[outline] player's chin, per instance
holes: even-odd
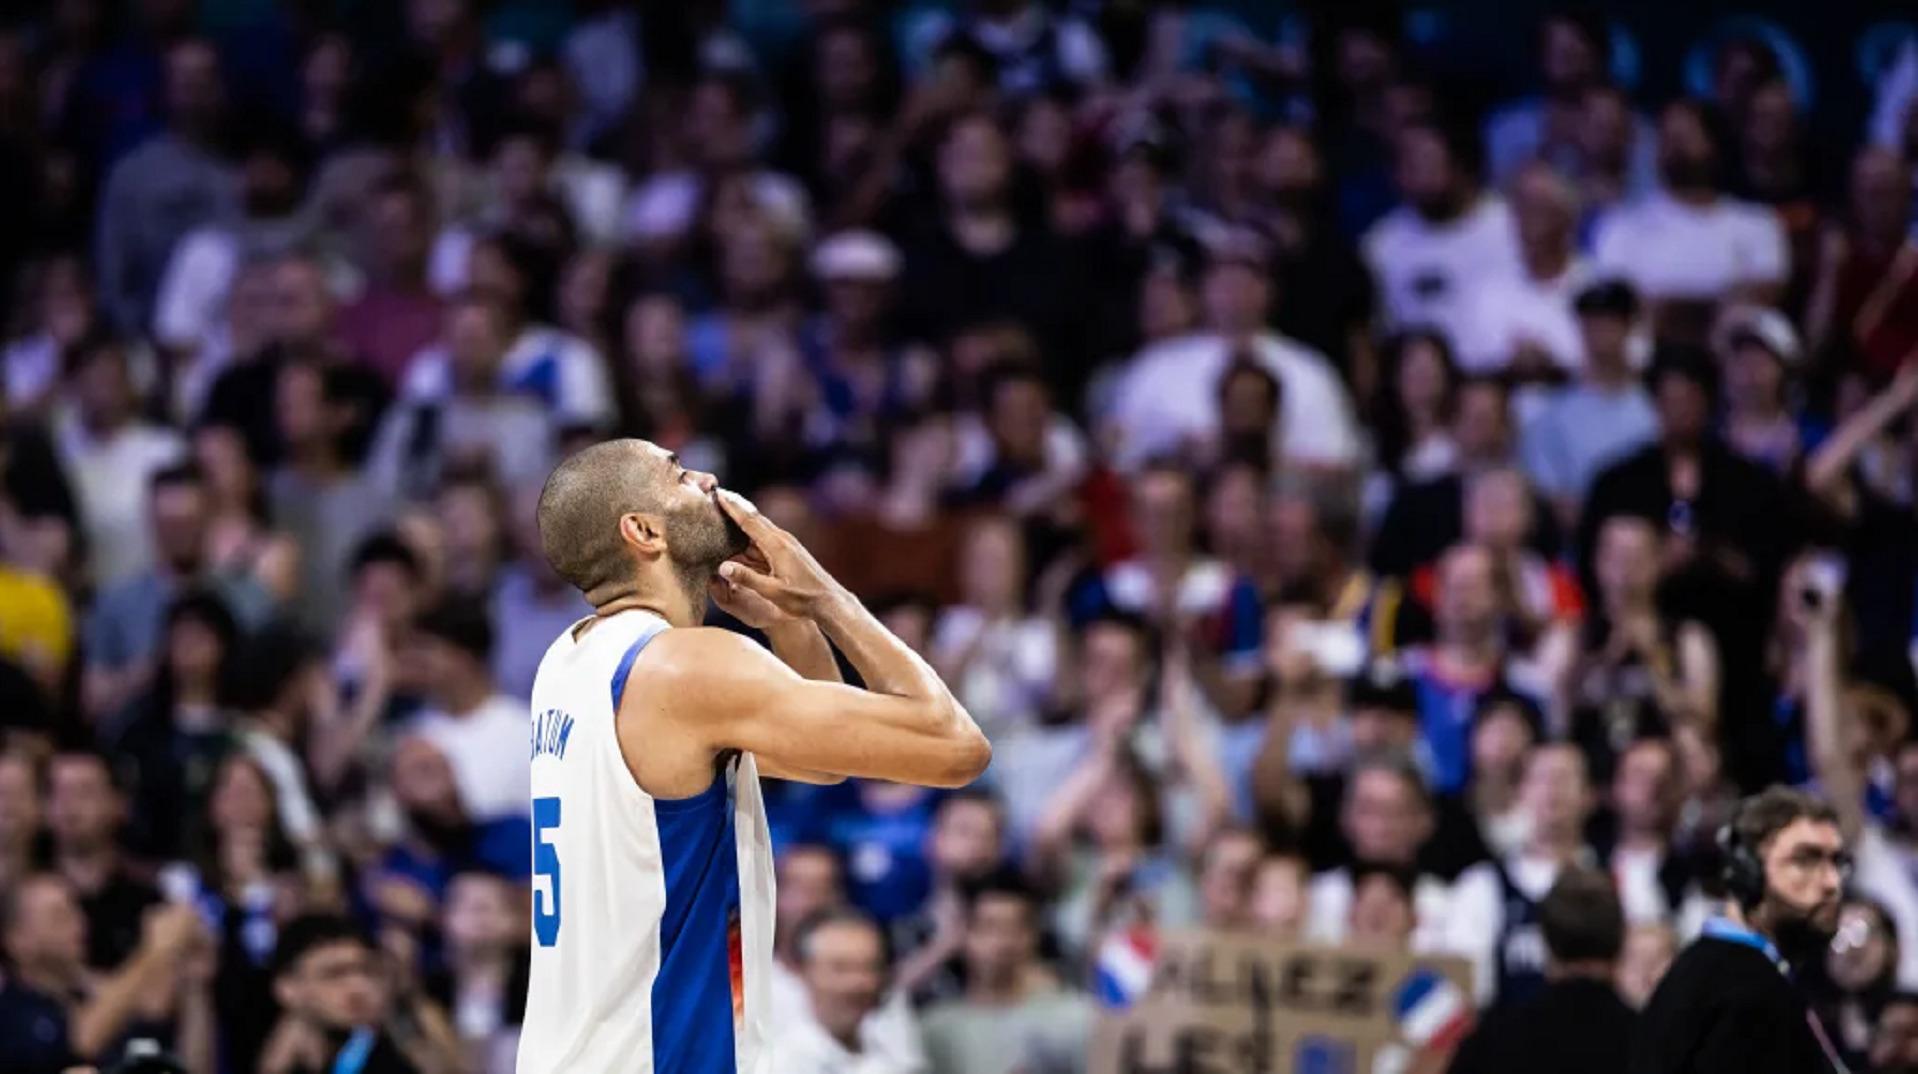
[[[723,510],[718,508],[715,502],[715,506],[723,531],[722,543],[725,549],[725,560],[746,552],[751,546],[751,540],[742,528]]]

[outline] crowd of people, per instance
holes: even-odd
[[[863,781],[765,790],[778,857],[779,1074],[1038,1074],[1081,1070],[1100,1006],[1126,1004],[1162,930],[1192,926],[1466,959],[1489,1026],[1540,989],[1552,962],[1577,962],[1607,1027],[1625,1026],[1723,891],[1714,834],[1744,789],[1812,786],[1835,808],[1857,855],[1837,939],[1804,979],[1851,1070],[1918,1072],[1918,40],[1888,54],[1868,119],[1812,139],[1801,84],[1762,34],[1719,39],[1702,96],[1652,100],[1616,78],[1615,28],[1587,11],[1538,12],[1533,84],[1463,93],[1390,5],[1304,4],[1281,34],[1204,3],[790,3],[796,32],[769,43],[724,3],[409,1],[405,4],[48,0],[0,16],[0,479],[0,1071],[57,1072],[153,1039],[191,1072],[511,1071],[529,931],[528,691],[546,646],[589,609],[542,559],[534,509],[545,474],[572,449],[612,436],[644,436],[751,496],[943,673],[994,745],[987,776],[958,793]],[[1466,1045],[1459,1070],[1536,1069],[1525,1055]]]

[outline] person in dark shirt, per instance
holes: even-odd
[[[52,836],[52,866],[74,887],[87,922],[87,965],[103,970],[119,965],[140,942],[143,915],[161,899],[153,887],[130,876],[122,861],[119,838],[126,816],[126,802],[105,759],[97,753],[70,751],[55,755],[48,767],[46,819]]]
[[[1547,952],[1545,987],[1525,1000],[1495,1007],[1455,1054],[1449,1074],[1550,1071],[1560,1074],[1616,1074],[1626,1064],[1634,1014],[1617,995],[1611,981],[1624,941],[1623,909],[1605,873],[1589,869],[1568,869],[1539,904],[1538,913]]]
[[[1732,896],[1722,916],[1708,920],[1700,937],[1679,955],[1643,1010],[1632,1042],[1631,1074],[1712,1074],[1735,1071],[1745,1074],[1810,1074],[1843,1069],[1828,1033],[1816,1019],[1794,977],[1794,965],[1808,965],[1822,953],[1837,927],[1844,881],[1850,862],[1834,809],[1809,793],[1775,786],[1742,802],[1719,836],[1726,889]]]
[[[320,1074],[348,1069],[363,1074],[417,1074],[419,1069],[380,1027],[385,1015],[385,998],[371,941],[349,920],[337,916],[311,915],[295,919],[282,930],[271,967],[274,995],[284,1010],[257,1068],[264,1074]]]

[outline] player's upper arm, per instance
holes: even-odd
[[[764,649],[743,637],[720,630],[681,630],[661,637],[653,669],[671,718],[681,719],[715,749],[741,749],[761,759],[769,774],[798,773],[871,777],[930,786],[961,786],[975,779],[990,758],[990,746],[970,721],[952,711],[950,703],[871,692],[837,683],[805,680]]]

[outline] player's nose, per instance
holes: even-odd
[[[689,475],[700,490],[709,495],[715,492],[719,486],[716,476],[709,472],[691,471]]]

